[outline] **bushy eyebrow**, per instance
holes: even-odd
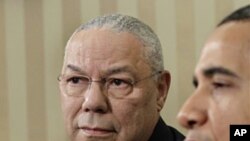
[[[71,70],[82,74],[86,74],[80,67],[70,64],[68,64],[66,68],[70,69]]]
[[[217,74],[228,76],[236,78],[241,78],[237,75],[235,75],[237,74],[225,68],[221,67],[209,67],[211,68],[207,68],[202,71],[203,75],[206,77],[210,78]],[[197,87],[199,83],[198,80],[198,79],[194,74],[193,79],[193,81],[192,82],[194,87]]]
[[[135,77],[135,73],[131,67],[127,66],[117,66],[119,67],[114,67],[107,70],[104,75],[107,76],[108,76],[121,73],[127,73],[132,75],[132,77]]]
[[[203,70],[203,75],[207,77],[211,77],[217,74],[224,75],[232,77],[239,78],[239,76],[235,73],[225,68],[221,67],[209,67],[211,68],[207,68]]]

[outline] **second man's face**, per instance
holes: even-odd
[[[60,84],[62,105],[65,123],[67,130],[72,140],[77,141],[83,140],[86,141],[94,140],[111,141],[143,141],[148,139],[151,134],[158,119],[157,98],[157,87],[152,79],[145,80],[135,86],[132,86],[126,82],[132,82],[149,75],[152,73],[150,68],[143,58],[142,52],[143,46],[140,41],[132,35],[124,32],[118,33],[112,31],[104,28],[96,28],[78,32],[73,37],[69,42],[66,48],[65,60],[62,71],[63,78],[67,79],[64,84]],[[110,80],[108,87],[104,85],[101,79]],[[85,78],[86,77],[93,81],[87,84]],[[83,88],[78,87],[84,84],[89,86]],[[79,95],[74,97],[74,94]]]
[[[250,124],[250,44],[249,42],[250,38],[250,22],[236,23],[232,22],[224,25],[215,30],[211,37],[205,45],[200,59],[195,69],[194,82],[195,90],[193,94],[186,102],[179,113],[178,119],[181,124],[188,129],[187,140],[198,141],[229,141],[229,128],[230,124]]]

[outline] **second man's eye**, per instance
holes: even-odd
[[[230,85],[225,83],[215,82],[213,82],[213,86],[216,88],[220,88],[229,87]]]
[[[195,77],[193,80],[193,85],[196,89],[198,86],[198,81]]]

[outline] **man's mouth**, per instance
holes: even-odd
[[[117,132],[113,129],[106,128],[94,127],[80,127],[79,129],[82,131],[85,136],[92,137],[103,137],[101,138],[105,137],[114,136],[112,135],[116,133]]]

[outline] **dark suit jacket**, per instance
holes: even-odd
[[[161,119],[163,118],[160,118],[155,128],[153,133],[150,138],[149,141],[183,141],[185,137],[178,131],[172,127],[165,124],[165,122]]]

